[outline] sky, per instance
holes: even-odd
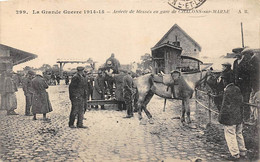
[[[171,6],[167,4],[168,0],[131,0],[127,1],[123,0],[98,0],[94,1],[86,0],[27,0],[11,0],[0,2],[0,43],[6,45],[28,52],[38,55],[37,59],[15,66],[13,70],[18,70],[26,66],[40,67],[44,63],[52,65],[56,63],[57,59],[81,59],[85,60],[90,58],[102,65],[112,52],[122,64],[128,64],[134,61],[140,62],[140,57],[146,53],[151,53],[151,49],[175,23],[177,24],[197,42],[201,45],[202,49],[200,56],[207,56],[213,60],[218,57],[232,51],[232,48],[241,47],[241,32],[240,23],[243,22],[244,36],[245,45],[255,48],[259,48],[260,44],[260,0],[208,0],[196,10],[206,11],[211,10],[229,10],[229,14],[202,14],[178,13],[159,14],[147,13],[140,14],[136,13],[132,14],[113,14],[114,10],[123,10],[161,11],[171,11],[175,10]],[[39,11],[54,11],[58,10],[62,12],[65,10],[73,11],[94,10],[104,10],[105,14],[32,14],[32,10]],[[16,14],[17,10],[26,10],[29,14]],[[65,66],[67,67],[78,66],[74,64]],[[245,9],[249,13],[243,13]],[[243,12],[240,15],[239,10]]]

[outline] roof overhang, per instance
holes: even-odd
[[[202,64],[204,63],[200,60],[196,58],[188,56],[181,56],[181,59],[188,59],[197,61],[201,63]]]
[[[166,43],[156,46],[152,47],[151,49],[152,51],[162,48],[166,47],[173,48],[177,50],[181,50],[182,52],[182,48],[178,46],[173,45],[168,43]]]
[[[2,44],[0,44],[0,48],[4,49],[2,50],[10,51],[10,56],[12,60],[13,65],[16,65],[29,61],[38,57],[37,55],[30,53],[20,50],[19,50],[15,48],[10,47]]]

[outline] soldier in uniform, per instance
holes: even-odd
[[[84,107],[84,100],[86,96],[85,88],[84,71],[83,73],[84,67],[77,67],[77,73],[72,77],[71,82],[69,86],[69,95],[72,105],[72,106],[69,119],[69,127],[71,128],[75,128],[74,123],[76,117],[77,115],[77,128],[88,128],[84,126],[83,125]]]
[[[3,89],[1,103],[1,107],[6,110],[7,110],[7,115],[18,115],[15,111],[16,108],[17,110],[17,99],[15,93],[15,92],[19,90],[17,90],[17,86],[16,84],[12,78],[12,74],[13,74],[12,70],[8,69],[5,73],[6,74],[3,83]]]
[[[129,71],[126,73],[128,74],[123,77],[123,95],[126,106],[127,112],[127,116],[124,118],[129,118],[133,117],[133,90],[134,86],[133,79],[131,75],[131,72]]]
[[[105,69],[108,73],[117,74],[119,73],[120,63],[115,57],[114,52],[113,54],[112,52],[111,57],[109,57],[106,61],[105,65]],[[109,76],[106,76],[106,78],[108,89],[111,96],[113,96],[113,88],[114,82],[115,82],[113,77]]]
[[[24,78],[23,83],[23,89],[26,100],[26,104],[25,113],[26,116],[32,116],[31,108],[32,104],[33,91],[32,84],[32,80],[35,74],[33,71],[29,70],[26,77]]]
[[[98,75],[94,80],[93,96],[93,100],[104,100],[105,98],[105,92],[106,86],[104,76],[102,71],[100,70],[98,70]],[[101,109],[105,110],[103,109],[105,109],[103,104],[102,106],[101,104]],[[97,106],[96,107],[97,109]]]
[[[87,89],[88,87],[87,94],[87,100],[92,100],[93,98],[93,89],[94,77],[92,72],[87,72],[86,76],[87,78]],[[92,106],[91,106],[92,108],[94,107]]]
[[[251,90],[251,84],[250,86],[251,81],[250,76],[250,63],[251,55],[243,50],[242,52],[238,54],[238,57],[242,57],[241,58],[234,62],[234,67],[233,67],[235,74],[235,83],[240,89],[243,96],[243,101],[247,103],[249,102]],[[243,105],[243,114],[244,120],[247,124],[249,122],[250,114],[250,107],[247,105]]]

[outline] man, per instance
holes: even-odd
[[[119,73],[119,69],[121,65],[120,66],[120,62],[115,58],[114,52],[113,54],[112,52],[111,57],[109,57],[106,61],[106,67],[110,67],[114,72],[114,73],[118,74]]]
[[[243,98],[240,89],[236,86],[235,85],[230,78],[232,78],[232,73],[225,71],[223,71],[221,75],[221,80],[222,80],[225,87],[224,92],[224,94],[219,116],[219,122],[224,125],[224,131],[225,137],[231,156],[227,157],[227,160],[231,160],[233,161],[237,160],[241,157],[245,158],[247,149],[245,147],[244,139],[242,133],[243,128],[242,123],[242,102]]]
[[[124,118],[129,118],[133,117],[133,104],[132,106],[133,100],[133,90],[134,92],[133,87],[134,83],[133,82],[133,78],[131,77],[131,73],[132,72],[128,71],[126,76],[123,77],[123,95],[126,106],[127,112],[127,116]]]
[[[6,110],[7,110],[7,115],[18,115],[15,111],[16,108],[17,110],[17,99],[15,93],[17,90],[18,92],[17,86],[13,79],[12,78],[13,73],[12,70],[7,70],[5,73],[3,85],[3,89],[1,101],[1,107]]]
[[[114,74],[115,86],[115,97],[117,101],[124,101],[123,92],[123,79],[126,74],[126,71],[122,70],[121,69],[119,74]],[[125,109],[125,104],[119,104],[118,106],[119,110],[121,110]]]
[[[49,98],[48,93],[46,90],[48,87],[48,85],[45,80],[41,75],[42,74],[37,74],[33,80],[32,78],[32,87],[34,91],[33,90],[32,106],[32,110],[33,116],[34,114],[33,120],[37,120],[36,118],[36,114],[43,114],[43,119],[47,121],[46,114],[52,111],[52,107]]]
[[[84,106],[84,100],[86,96],[85,89],[84,74],[83,69],[84,71],[84,67],[79,66],[78,68],[77,66],[77,73],[72,77],[71,82],[69,86],[69,96],[72,104],[71,113],[70,111],[69,126],[71,128],[75,128],[74,123],[76,117],[77,115],[77,128],[88,128],[84,126],[83,125]]]
[[[94,80],[93,96],[93,100],[104,100],[105,98],[106,82],[105,84],[104,74],[100,68],[98,71],[98,75]],[[104,110],[105,110],[104,105],[101,105],[101,109]],[[97,106],[94,108],[98,108]]]
[[[117,74],[119,73],[120,63],[115,57],[114,53],[113,52],[111,55],[111,57],[110,57],[106,60],[105,69],[108,73]],[[108,91],[111,96],[113,96],[113,92],[114,78],[110,76],[107,76],[106,78],[107,84],[109,91]]]
[[[233,70],[234,68],[235,76],[235,85],[237,85],[240,89],[243,96],[243,101],[247,103],[249,102],[251,90],[250,79],[250,65],[249,60],[250,62],[251,57],[250,53],[244,52],[245,51],[244,49],[241,53],[236,56],[241,59],[239,59],[235,60]],[[243,105],[243,114],[244,122],[247,123],[249,122],[250,116],[250,107],[247,105]]]
[[[32,80],[35,74],[33,71],[29,70],[26,77],[24,78],[23,83],[23,89],[26,100],[26,104],[25,113],[26,116],[32,116],[31,109],[32,103],[33,91],[32,84]]]
[[[65,76],[65,84],[68,85],[69,83],[69,77],[67,73]]]
[[[89,84],[90,80],[89,72],[86,70],[84,70],[84,82],[86,97],[84,100],[84,114],[88,108],[87,102],[90,98],[90,96],[92,96],[91,92],[92,94],[91,89],[93,92],[93,87],[91,87],[90,82]]]
[[[61,78],[60,75],[57,75],[56,78],[58,86],[60,83]]]
[[[86,93],[87,96],[87,100],[92,100],[93,98],[93,91],[94,77],[92,71],[91,72],[87,72],[86,76],[87,78],[87,89],[88,87],[87,94]],[[90,107],[93,108],[93,106]]]

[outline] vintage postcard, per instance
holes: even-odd
[[[258,111],[260,98],[259,85],[260,25],[260,0],[103,0],[0,0],[0,111],[0,161],[200,161],[255,161],[259,160],[259,115]]]

